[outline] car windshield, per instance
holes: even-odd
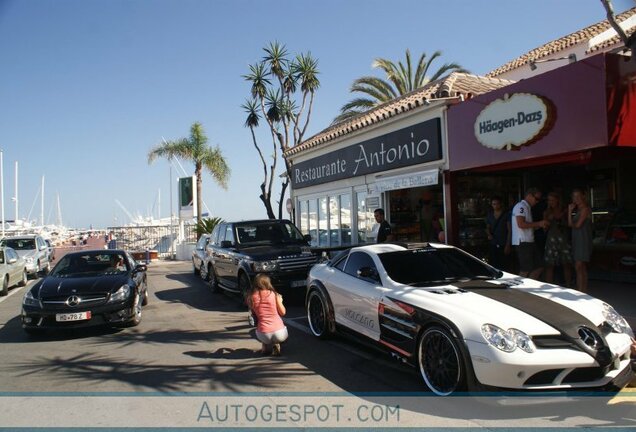
[[[117,275],[126,273],[128,270],[126,261],[123,255],[114,253],[94,253],[90,254],[72,254],[64,256],[51,272],[51,276],[58,277],[90,277],[106,275]]]
[[[427,248],[383,253],[378,255],[389,277],[396,282],[413,286],[423,286],[442,285],[457,281],[480,279],[492,279],[501,277],[502,273],[498,270],[486,264],[458,249],[452,248],[439,248],[429,247]]]
[[[289,222],[265,221],[264,222],[236,224],[236,233],[239,245],[258,243],[267,244],[294,243],[304,242],[303,236],[297,228]]]
[[[13,248],[15,250],[31,250],[35,249],[35,240],[32,238],[27,238],[23,239],[6,239],[2,241],[3,245]]]

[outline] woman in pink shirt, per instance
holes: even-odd
[[[281,318],[286,314],[286,310],[284,306],[282,296],[274,288],[269,277],[263,274],[260,274],[255,277],[252,290],[248,296],[248,305],[252,313],[257,318],[257,325],[256,334],[257,338],[262,344],[261,353],[265,354],[280,355],[280,343],[284,342],[288,337],[288,331]]]

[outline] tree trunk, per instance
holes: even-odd
[[[286,180],[286,181],[282,183],[282,187],[280,196],[278,214],[279,212],[279,219],[283,219],[283,204],[285,200],[285,194],[289,183],[289,179]]]
[[[275,217],[272,206],[271,205],[271,198],[265,191],[265,184],[263,183],[262,182],[261,187],[262,192],[259,197],[263,203],[264,205],[269,219],[275,219]]]

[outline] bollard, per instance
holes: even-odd
[[[149,249],[146,249],[146,264],[148,265],[150,262],[150,253]]]

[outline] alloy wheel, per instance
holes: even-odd
[[[457,346],[447,331],[437,327],[433,327],[426,330],[420,339],[418,346],[418,365],[422,376],[426,384],[434,394],[444,396],[448,395],[461,388],[464,375],[463,364],[461,360],[461,355]]]

